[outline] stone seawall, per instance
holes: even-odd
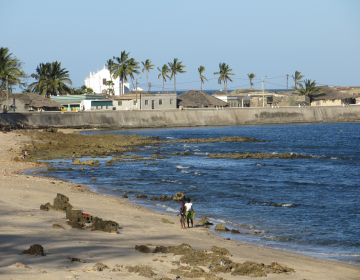
[[[284,124],[305,123],[328,122],[347,122],[360,121],[360,106],[355,105],[346,107],[339,106],[317,107],[306,107],[302,108],[294,107],[286,107],[274,109],[270,108],[230,108],[222,110],[210,109],[172,110],[158,111],[154,110],[142,111],[103,111],[81,112],[66,112],[2,113],[0,115],[0,123],[6,124],[31,126],[40,128],[49,127],[59,127],[78,128],[82,127],[117,128],[149,128],[172,127],[215,126],[259,125],[268,124]]]

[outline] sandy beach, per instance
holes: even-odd
[[[251,261],[268,265],[274,262],[286,267],[293,268],[295,272],[275,274],[271,273],[267,274],[267,279],[327,279],[360,279],[360,267],[348,264],[250,245],[214,236],[209,230],[199,225],[183,231],[180,227],[179,218],[173,215],[161,214],[146,208],[134,205],[125,199],[93,193],[88,187],[60,181],[56,179],[21,174],[23,171],[40,168],[32,163],[26,163],[11,160],[21,153],[21,146],[30,139],[14,132],[0,133],[0,209],[1,213],[0,236],[0,279],[128,279],[145,279],[145,277],[129,271],[128,266],[147,265],[155,272],[151,279],[175,279],[177,275],[169,273],[171,269],[188,265],[180,261],[181,256],[170,253],[143,253],[135,250],[135,245],[147,245],[152,251],[157,246],[178,246],[185,242],[195,250],[211,252],[213,245],[229,250],[233,262],[240,263]],[[40,211],[40,205],[48,202],[52,203],[58,192],[67,196],[74,209],[108,220],[116,221],[120,226],[117,234],[98,231],[72,229],[66,222],[65,213],[57,211]],[[34,244],[40,244],[44,247],[45,257],[20,254]],[[234,276],[229,273],[218,273],[211,278],[222,277],[226,279],[254,279],[249,276]],[[99,262],[109,267],[100,271],[89,270]],[[71,258],[77,258],[87,262],[71,262]],[[164,217],[175,224],[161,222]],[[53,228],[54,222],[65,228]],[[208,267],[201,267],[208,273]],[[182,276],[181,279],[191,279]]]

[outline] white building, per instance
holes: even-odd
[[[97,72],[98,73],[93,72],[93,74],[90,70],[90,74],[85,80],[85,86],[93,89],[95,94],[107,93],[108,88],[110,87],[106,85],[107,80],[108,81],[113,81],[115,85],[114,86],[115,95],[119,96],[120,94],[121,96],[121,83],[120,78],[114,79],[115,78],[110,79],[110,70],[106,69],[104,64],[104,68]],[[129,83],[124,83],[123,92],[124,94],[130,92],[130,88]]]

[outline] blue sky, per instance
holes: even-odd
[[[157,78],[159,72],[156,68],[177,58],[186,65],[186,73],[177,75],[177,90],[200,89],[200,83],[197,69],[202,64],[206,69],[204,75],[210,80],[203,85],[203,89],[219,89],[224,87],[218,84],[213,72],[218,72],[220,62],[226,62],[235,74],[233,82],[228,84],[229,90],[249,87],[247,73],[253,73],[258,77],[254,80],[256,88],[261,88],[261,78],[265,76],[265,88],[286,88],[286,74],[290,74],[289,87],[294,84],[291,76],[296,70],[321,85],[360,86],[360,0],[315,0],[293,1],[289,0],[227,1],[198,0],[166,1],[130,1],[90,0],[82,1],[16,0],[12,1],[0,0],[2,12],[0,19],[1,37],[0,46],[9,47],[10,51],[25,63],[24,69],[27,74],[34,73],[37,65],[42,62],[58,61],[69,71],[74,87],[82,86],[90,71],[101,69],[109,58],[120,55],[124,49],[139,62],[149,59],[157,66],[149,74],[149,79],[153,86],[152,90],[161,90],[163,81]],[[142,74],[138,76],[140,86],[146,89],[146,75]],[[173,90],[173,81],[165,83],[166,89]]]

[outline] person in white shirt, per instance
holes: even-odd
[[[193,226],[193,218],[195,215],[195,213],[193,209],[193,203],[192,205],[191,201],[189,197],[187,200],[187,203],[185,203],[186,212],[185,213],[187,220],[188,229],[190,227],[189,224],[189,219],[191,222],[192,228]]]

